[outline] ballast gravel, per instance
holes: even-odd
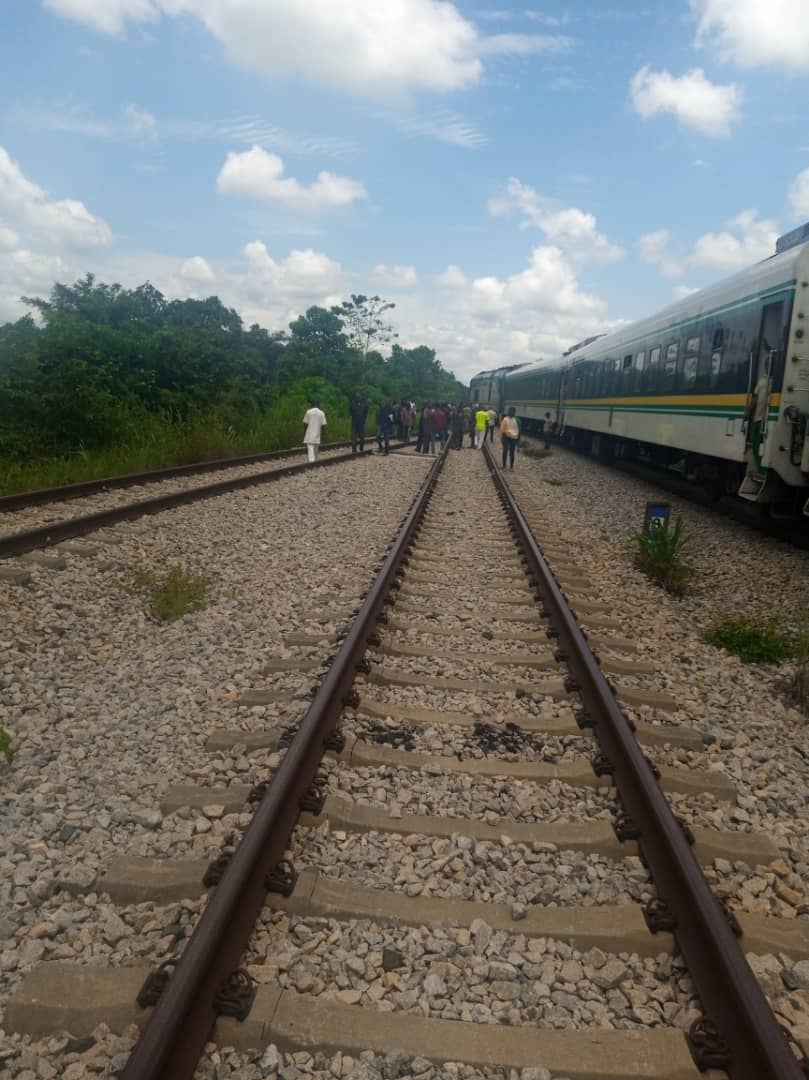
[[[118,854],[213,856],[231,832],[244,828],[250,815],[183,810],[163,817],[159,799],[172,782],[211,786],[262,781],[280,757],[272,752],[209,754],[204,746],[212,729],[300,718],[318,672],[261,674],[267,660],[313,655],[284,644],[288,632],[337,633],[372,582],[376,565],[404,517],[429,464],[390,456],[358,460],[257,486],[110,529],[86,557],[67,555],[68,567],[60,572],[31,565],[32,582],[26,589],[0,582],[0,724],[13,737],[14,764],[0,766],[5,835],[0,856],[0,1007],[18,979],[37,962],[62,956],[83,963],[120,963],[135,955],[150,955],[145,943],[160,942],[171,915],[142,904],[131,918],[114,911],[97,890],[96,878]],[[140,570],[157,574],[176,563],[207,580],[210,592],[204,610],[161,625],[147,613],[133,582]],[[269,686],[299,694],[297,707],[239,705],[244,690]],[[144,932],[142,922],[147,915],[161,925]]]
[[[562,942],[493,930],[483,919],[475,919],[469,928],[448,926],[383,928],[367,920],[304,919],[266,911],[251,943],[247,969],[258,982],[272,982],[290,990],[392,1013],[404,1012],[435,1019],[544,1028],[628,1029],[667,1026],[687,1027],[700,1010],[682,963],[666,953],[646,958],[631,954],[609,955],[596,948],[583,953]]]
[[[576,787],[556,781],[543,785],[512,778],[494,778],[464,774],[444,774],[437,783],[435,774],[387,766],[376,768],[344,768],[336,763],[328,769],[328,791],[364,805],[376,806],[392,816],[409,815],[426,815],[483,822],[494,826],[504,818],[522,822],[583,822],[595,819],[612,821],[615,813],[615,797],[612,789]]]
[[[555,446],[550,456],[540,461],[523,456],[508,480],[541,546],[563,547],[612,614],[632,635],[638,659],[652,662],[656,668],[651,685],[677,699],[677,710],[669,715],[642,707],[626,710],[629,715],[648,722],[685,724],[702,732],[703,751],[653,750],[649,753],[657,762],[721,772],[735,782],[739,804],[709,811],[717,827],[766,832],[779,845],[794,884],[777,888],[777,874],[763,888],[752,869],[730,875],[732,906],[791,918],[808,916],[805,874],[797,881],[809,861],[809,718],[786,700],[785,689],[794,670],[794,665],[743,664],[738,658],[704,641],[704,634],[725,616],[783,620],[792,625],[808,608],[809,554],[592,460]],[[697,572],[684,598],[673,598],[634,567],[632,535],[641,527],[646,501],[662,498],[672,504],[672,517],[682,516],[691,539],[686,551]]]
[[[176,492],[184,492],[215,483],[277,471],[306,460],[303,450],[300,458],[294,455],[284,458],[214,470],[121,488],[115,488],[71,499],[46,503],[0,514],[0,534],[9,535],[85,515],[104,511]],[[342,450],[322,450],[321,458],[337,457],[346,452]]]
[[[386,718],[370,719],[361,715],[343,724],[343,730],[346,735],[355,735],[368,742],[424,753],[453,757],[459,760],[481,760],[489,758],[508,762],[531,761],[550,764],[577,761],[591,758],[594,752],[593,744],[578,735],[551,735],[527,730],[512,722],[496,722],[477,721],[472,729],[456,725],[430,725],[420,726]]]
[[[530,845],[511,841],[505,830],[499,842],[477,840],[464,835],[433,839],[420,835],[385,835],[374,830],[361,834],[332,829],[328,821],[313,829],[297,829],[288,856],[297,868],[314,867],[330,876],[368,887],[398,891],[410,897],[427,896],[473,900],[484,903],[566,906],[645,903],[653,896],[646,871],[639,858],[631,855],[619,860],[572,851],[558,851],[556,844],[537,842]]]

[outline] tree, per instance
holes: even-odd
[[[365,360],[371,347],[379,348],[398,336],[390,325],[382,318],[386,312],[395,308],[395,303],[382,300],[379,296],[367,297],[362,294],[352,294],[350,299],[330,310],[341,319],[351,345],[362,352]]]

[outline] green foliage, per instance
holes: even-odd
[[[637,544],[636,565],[648,576],[674,595],[681,595],[685,592],[688,581],[694,576],[696,570],[685,560],[684,550],[691,538],[685,533],[683,519],[679,515],[673,529],[668,521],[664,526],[653,522],[648,532],[637,533],[634,538]]]
[[[727,617],[718,622],[705,636],[706,641],[737,656],[746,663],[775,663],[792,659],[805,660],[809,655],[809,634],[805,628],[794,630],[785,627],[775,619],[761,620]]]
[[[11,738],[7,732],[0,726],[0,756],[4,757],[8,765],[12,763],[14,756],[14,752],[11,743]]]
[[[531,458],[538,460],[543,460],[552,456],[552,450],[533,446],[533,445],[528,444],[521,446],[521,452]]]
[[[331,312],[339,318],[348,334],[350,344],[366,357],[372,345],[376,347],[387,344],[398,335],[393,331],[393,327],[385,322],[382,317],[386,312],[394,309],[396,304],[382,300],[379,296],[367,297],[362,294],[352,294],[350,300],[331,308]]]
[[[208,584],[203,578],[186,571],[181,565],[177,564],[160,576],[146,570],[139,571],[134,575],[133,588],[147,597],[149,613],[159,621],[174,621],[186,615],[202,610],[205,606],[207,596]]]
[[[354,296],[338,309],[312,307],[290,324],[289,332],[272,333],[255,325],[246,330],[238,314],[215,297],[170,301],[148,283],[132,290],[96,282],[90,274],[70,286],[55,284],[48,299],[28,299],[41,325],[30,316],[0,327],[0,492],[226,455],[294,446],[302,439],[301,419],[313,396],[319,396],[328,418],[328,438],[334,442],[348,435],[348,400],[357,390],[366,396],[372,413],[385,398],[460,400],[466,390],[438,362],[432,349],[422,346],[406,350],[395,344],[390,359],[368,347],[389,340],[393,330],[380,318],[391,306],[377,297]],[[360,325],[365,339],[357,342]]]
[[[564,486],[564,481],[556,478],[548,477],[544,477],[543,479],[545,483],[550,485],[559,487]]]

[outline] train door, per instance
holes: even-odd
[[[757,346],[749,355],[748,389],[745,413],[745,450],[746,472],[738,493],[742,497],[751,501],[767,502],[773,498],[768,481],[768,469],[762,462],[769,421],[769,408],[775,379],[780,379],[780,357],[785,309],[784,300],[763,307]]]
[[[757,352],[751,355],[748,388],[746,440],[749,456],[756,468],[761,472],[761,453],[765,443],[769,419],[769,406],[778,364],[779,348],[782,336],[784,309],[784,301],[765,306],[762,312]]]
[[[554,424],[556,432],[560,438],[564,434],[566,406],[568,391],[568,384],[569,368],[563,368],[560,375],[559,392],[556,415]]]

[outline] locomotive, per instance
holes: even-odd
[[[573,346],[563,357],[478,373],[471,381],[471,400],[494,404],[500,413],[514,405],[524,430],[532,431],[549,422],[562,442],[603,458],[636,458],[681,469],[716,495],[736,493],[744,499],[764,504],[773,516],[809,515],[809,223],[778,239],[774,256],[669,306],[654,316]]]

